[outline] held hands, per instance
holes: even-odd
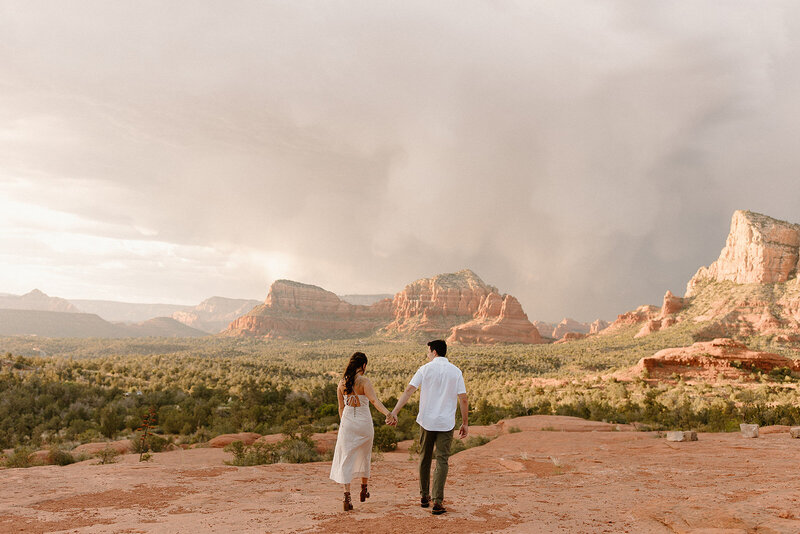
[[[389,412],[386,416],[385,423],[388,425],[392,426],[396,426],[397,424],[397,419],[396,415],[392,412]]]

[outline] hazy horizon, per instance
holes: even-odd
[[[320,286],[337,294],[395,293],[416,279],[469,268],[503,292],[517,296],[531,320],[611,318],[644,303],[659,304],[666,289],[680,295],[696,269],[717,259],[735,209],[746,209],[800,223],[798,187],[800,111],[800,3],[611,1],[407,3],[372,2],[138,2],[128,5],[97,1],[47,3],[0,1],[0,292],[23,294],[35,288],[63,298],[194,305],[213,295],[264,300],[270,282],[281,277]]]

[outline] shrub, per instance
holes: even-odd
[[[464,440],[454,440],[451,446],[451,455],[453,455],[464,450],[478,446],[484,445],[494,439],[493,437],[485,436],[471,436]]]
[[[149,433],[145,436],[141,433],[131,440],[131,448],[134,453],[141,454],[145,452],[162,452],[172,443],[172,439],[168,439],[158,435]]]
[[[240,441],[236,441],[227,446],[224,450],[233,454],[233,460],[224,462],[229,465],[248,466],[278,463],[303,463],[320,461],[321,457],[315,450],[313,440],[300,438],[286,438],[280,442],[272,444],[257,442],[249,446]]]
[[[95,455],[100,459],[100,464],[107,464],[114,463],[120,454],[117,450],[111,447],[107,446]]]
[[[387,452],[395,450],[399,441],[397,433],[393,427],[384,425],[376,428],[374,435],[373,448],[382,452]]]
[[[10,468],[26,468],[34,466],[30,460],[31,450],[26,447],[18,447],[9,455],[8,455],[5,461],[5,467]]]
[[[62,450],[55,446],[52,446],[49,451],[49,460],[51,464],[56,465],[62,466],[69,465],[76,462],[75,457],[69,452]]]
[[[520,428],[515,426],[513,426],[508,429],[508,433],[518,433],[522,432]]]

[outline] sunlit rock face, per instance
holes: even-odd
[[[444,338],[454,326],[472,320],[488,295],[499,293],[496,287],[485,284],[472,270],[466,269],[455,273],[443,274],[430,278],[420,279],[408,285],[401,291],[395,295],[392,301],[392,311],[395,319],[383,329],[388,333],[423,333]],[[493,299],[489,304],[496,307],[495,314],[499,314],[499,303]]]
[[[706,379],[723,378],[727,379],[748,378],[754,371],[768,372],[776,368],[786,368],[790,370],[800,370],[800,366],[791,359],[777,354],[751,350],[744,344],[725,338],[719,338],[712,341],[696,343],[688,347],[671,348],[662,350],[649,357],[642,358],[638,364],[639,369],[650,378],[665,379],[676,375],[688,378]]]
[[[458,343],[543,343],[538,330],[531,324],[517,299],[510,295],[501,295],[494,286],[487,285],[472,271],[465,270],[416,281],[408,285],[391,299],[383,299],[369,306],[349,304],[332,293],[316,286],[285,280],[275,281],[264,303],[230,323],[224,334],[278,338],[321,339],[346,336],[380,334],[391,336],[424,336],[432,338],[445,338]]]
[[[240,335],[273,338],[323,338],[372,333],[392,318],[388,301],[381,301],[371,306],[354,305],[343,301],[333,293],[316,286],[287,280],[279,280],[273,283],[264,304],[258,306],[245,315],[234,320],[225,331],[225,335]]]
[[[538,330],[528,319],[517,299],[509,294],[503,296],[493,292],[486,296],[472,320],[460,325],[453,327],[447,341],[466,344],[471,343],[489,344],[500,343],[523,343],[536,344],[545,342],[542,338]]]
[[[707,267],[701,267],[687,285],[686,297],[694,295],[699,284],[704,281],[730,281],[740,284],[785,282],[797,276],[798,262],[798,253],[800,249],[800,225],[790,223],[752,212],[739,210],[733,214],[730,231],[723,249],[718,259]]]

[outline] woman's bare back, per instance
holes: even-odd
[[[365,383],[366,379],[360,375],[356,375],[352,392],[348,393],[344,393],[344,382],[340,381],[339,387],[345,400],[345,405],[353,407],[361,406],[359,395],[365,395]]]

